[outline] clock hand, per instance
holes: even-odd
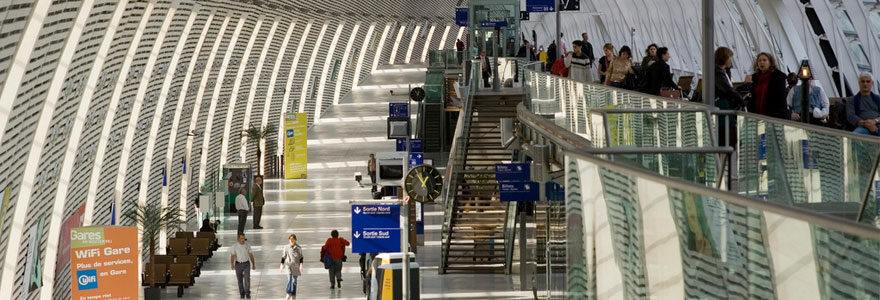
[[[428,178],[427,177],[423,177],[422,174],[417,174],[419,180],[422,184],[423,187],[426,187],[426,183]]]

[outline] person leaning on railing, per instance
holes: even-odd
[[[866,72],[859,75],[859,93],[846,100],[847,119],[852,125],[857,127],[853,132],[859,134],[863,134],[880,135],[878,129],[878,123],[880,123],[880,96],[872,92],[873,82],[873,78],[871,74]]]

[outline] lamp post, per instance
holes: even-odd
[[[800,101],[801,103],[799,114],[800,114],[800,120],[805,123],[810,123],[810,104],[809,100],[810,96],[810,80],[812,77],[811,71],[808,60],[805,59],[801,61],[800,69],[798,73],[798,76],[801,81],[801,99],[796,101]]]

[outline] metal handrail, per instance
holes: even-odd
[[[707,187],[680,179],[666,176],[620,163],[609,161],[579,149],[568,149],[564,152],[571,157],[588,161],[600,167],[610,169],[623,174],[659,182],[669,187],[686,192],[698,194],[726,202],[750,208],[772,213],[806,222],[810,224],[817,225],[870,240],[880,241],[880,228],[875,227],[826,214],[818,213],[805,209],[743,196],[732,192]]]
[[[455,189],[458,184],[460,172],[464,170],[466,159],[468,144],[466,134],[469,129],[471,116],[473,107],[473,99],[479,84],[480,76],[479,72],[480,68],[479,62],[473,62],[472,72],[477,73],[471,77],[468,86],[468,96],[464,99],[463,108],[459,116],[459,122],[457,125],[456,134],[453,139],[454,143],[447,166],[447,172],[446,187],[443,200],[445,205],[443,229],[444,239],[442,246],[441,257],[441,265],[438,271],[442,274],[446,268],[452,234],[453,220],[453,215],[455,211]]]

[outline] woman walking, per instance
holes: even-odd
[[[281,262],[281,269],[287,276],[287,282],[286,291],[287,295],[286,299],[296,299],[297,278],[302,274],[303,268],[303,260],[302,249],[297,243],[297,238],[295,234],[291,234],[289,237],[289,247],[284,247]]]
[[[605,84],[617,88],[626,88],[625,82],[627,75],[634,73],[632,68],[631,51],[628,46],[622,46],[618,55],[612,62],[607,72]]]
[[[338,287],[341,288],[342,275],[341,277],[342,264],[345,260],[345,247],[351,244],[343,238],[340,238],[337,230],[332,230],[331,234],[331,238],[327,239],[327,240],[322,248],[322,253],[326,253],[332,260],[329,270],[331,289]]]

